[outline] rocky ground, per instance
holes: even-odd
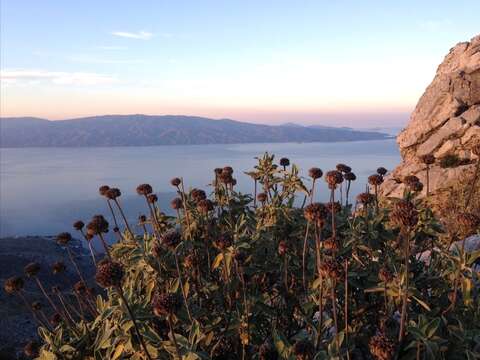
[[[3,287],[4,280],[11,276],[22,275],[24,266],[33,261],[40,263],[42,268],[39,276],[47,289],[59,284],[64,291],[68,291],[72,284],[79,280],[65,250],[61,246],[57,245],[54,238],[46,237],[28,236],[30,237],[12,237],[0,239],[0,278]],[[18,359],[18,354],[26,342],[36,337],[36,326],[31,315],[22,302],[18,297],[8,295],[2,290],[0,294],[0,359]],[[94,269],[88,253],[81,245],[80,241],[72,240],[70,246],[79,265],[86,277],[91,279]],[[25,288],[29,303],[38,300],[42,302],[47,309],[46,302],[32,280],[26,280]],[[53,275],[51,265],[57,261],[63,261],[67,267],[67,271],[61,275]]]

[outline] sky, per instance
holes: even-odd
[[[104,114],[180,114],[232,119],[260,123],[276,124],[288,122],[360,127],[403,126],[418,99],[434,76],[436,68],[452,46],[461,41],[467,41],[480,32],[480,0],[436,0],[374,1],[370,0],[306,1],[258,0],[204,1],[124,1],[0,0],[0,69],[1,75],[0,116],[36,116],[52,120]]]

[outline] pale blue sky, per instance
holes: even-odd
[[[403,122],[434,74],[436,68],[450,48],[458,42],[468,40],[480,32],[480,1],[167,1],[105,1],[1,0],[1,62],[2,78],[1,111],[3,116],[32,115],[54,119],[108,113],[187,114],[229,118],[257,122],[295,122],[363,126],[377,125],[384,119],[388,125]]]

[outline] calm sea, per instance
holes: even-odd
[[[337,163],[341,162],[351,166],[359,179],[352,186],[352,195],[362,191],[365,187],[366,178],[380,165],[392,170],[399,162],[400,157],[395,140],[337,143],[301,143],[173,146],[93,148],[38,148],[0,149],[0,237],[15,235],[51,235],[63,231],[71,231],[71,224],[78,219],[88,220],[92,215],[100,213],[107,215],[106,203],[98,196],[98,186],[105,184],[118,187],[123,191],[122,200],[132,221],[145,211],[143,200],[134,192],[139,183],[150,183],[159,196],[161,205],[165,208],[174,196],[169,180],[176,176],[184,178],[187,187],[198,187],[206,190],[213,177],[213,168],[229,165],[234,168],[240,192],[252,192],[254,183],[243,172],[251,169],[256,163],[255,158],[266,152],[274,153],[277,158],[287,157],[302,169],[302,175],[306,176],[309,168],[315,166],[327,171],[334,168]],[[322,180],[322,192],[318,194],[318,200],[327,199],[327,188]]]

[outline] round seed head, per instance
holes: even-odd
[[[330,202],[325,205],[330,213],[339,213],[342,209],[342,207],[340,203],[338,202]]]
[[[183,206],[183,202],[181,198],[177,197],[172,200],[170,204],[172,209],[177,210],[181,209]]]
[[[279,162],[280,164],[280,166],[286,167],[290,165],[290,160],[288,158],[282,157],[284,158],[281,158]]]
[[[340,163],[341,164],[337,164],[336,167],[337,170],[345,174],[351,172],[352,168],[344,164]]]
[[[232,183],[233,179],[232,174],[229,172],[222,171],[222,173],[218,176],[220,181],[225,184],[229,184]]]
[[[223,169],[221,168],[215,168],[214,171],[215,175],[218,176],[223,172]]]
[[[121,196],[121,191],[117,188],[111,188],[106,192],[105,196],[109,199],[113,200]]]
[[[119,263],[112,261],[107,260],[103,262],[97,266],[97,270],[95,278],[97,283],[104,288],[108,288],[114,286],[120,286],[124,275],[124,271],[123,266]]]
[[[265,193],[264,192],[257,194],[257,200],[261,202],[261,203],[265,203],[267,201],[268,197],[269,196]]]
[[[36,301],[32,303],[31,306],[34,311],[40,311],[42,308],[42,303],[38,301]]]
[[[222,170],[223,173],[226,173],[232,175],[234,171],[232,167],[230,166],[225,166]]]
[[[54,328],[58,326],[62,321],[62,318],[60,314],[59,313],[55,313],[49,318],[49,322],[52,327]]]
[[[394,341],[389,338],[383,333],[379,333],[372,337],[369,342],[369,348],[372,355],[375,360],[390,360],[394,358],[396,345]]]
[[[29,358],[37,358],[39,355],[40,350],[40,346],[38,342],[34,341],[30,341],[25,345],[23,350],[25,355]]]
[[[143,223],[147,222],[147,218],[146,215],[142,215],[144,214],[140,215],[138,219],[139,223],[143,224]]]
[[[340,171],[336,170],[333,170],[326,173],[325,179],[330,189],[335,189],[337,185],[341,184],[342,183],[344,179],[342,174]]]
[[[197,207],[198,211],[202,213],[206,214],[210,211],[213,210],[214,206],[212,201],[208,199],[203,199],[198,202]]]
[[[206,194],[204,190],[194,188],[194,189],[191,190],[190,194],[193,200],[197,203],[202,200],[205,200],[206,198]]]
[[[181,305],[180,300],[176,294],[172,293],[156,293],[152,300],[152,306],[153,312],[157,317],[165,316],[176,313],[179,309]]]
[[[377,174],[381,175],[379,176],[384,176],[386,175],[388,171],[387,169],[383,167],[379,167],[378,169],[377,167]]]
[[[328,215],[328,211],[327,207],[323,204],[319,203],[312,203],[305,207],[304,212],[304,216],[307,221],[311,223],[318,224],[316,225],[322,226]]]
[[[70,233],[66,232],[61,232],[63,233],[58,234],[56,239],[57,243],[64,246],[68,244],[72,239],[72,237]]]
[[[394,224],[402,228],[410,228],[415,226],[418,222],[418,213],[413,203],[407,200],[402,199],[396,203],[393,207],[392,211],[390,213],[390,221]]]
[[[75,283],[73,288],[75,292],[77,294],[82,296],[88,293],[88,289],[86,285],[83,281],[79,281]]]
[[[335,237],[330,237],[323,242],[323,247],[327,250],[334,251],[338,250],[339,247],[338,242]]]
[[[181,184],[181,179],[177,177],[176,177],[172,179],[171,180],[170,182],[172,186],[177,187]]]
[[[35,262],[30,262],[32,263],[27,264],[24,268],[25,275],[28,277],[33,277],[37,276],[41,269],[41,267],[39,263]]]
[[[62,261],[56,261],[52,266],[52,270],[53,274],[56,274],[64,272],[66,270],[66,266],[65,265]]]
[[[173,229],[169,230],[162,235],[161,238],[161,243],[165,246],[171,249],[174,249],[181,241],[182,240],[181,235],[177,230]]]
[[[141,184],[137,186],[136,190],[138,195],[145,196],[146,196],[152,193],[153,191],[153,189],[151,185],[149,184]]]
[[[107,233],[108,231],[109,224],[106,220],[102,215],[95,215],[94,217],[93,215],[91,222],[87,225],[86,230],[87,228],[87,234],[93,235],[97,235],[103,233]]]
[[[374,174],[368,177],[368,183],[373,186],[378,186],[382,184],[383,182],[383,176],[379,174]]]
[[[316,180],[317,179],[321,178],[323,175],[323,171],[319,168],[315,167],[311,167],[313,168],[310,168],[308,173],[311,178]]]
[[[82,230],[85,225],[83,221],[80,220],[76,221],[73,225],[73,227],[74,229],[79,231]]]
[[[349,172],[349,173],[344,174],[344,179],[347,181],[354,181],[358,178],[356,176],[353,172]]]
[[[24,286],[24,281],[21,277],[15,276],[9,278],[5,280],[4,285],[4,289],[7,294],[13,294],[22,290]]]
[[[360,193],[356,198],[359,203],[367,206],[373,203],[374,203],[375,199],[374,195],[369,193],[363,192],[365,193]]]
[[[102,196],[106,196],[107,191],[111,188],[107,185],[102,185],[104,186],[100,186],[99,191],[100,195]]]
[[[342,265],[337,261],[332,259],[328,259],[328,260],[323,261],[320,267],[320,271],[323,276],[329,278],[335,279],[336,280],[340,280],[343,276],[344,270]]]
[[[403,182],[407,188],[408,187],[411,191],[412,190],[417,187],[417,184],[421,182],[420,181],[419,178],[413,175],[409,175],[409,176],[404,177]]]
[[[425,164],[427,165],[431,165],[435,163],[435,159],[434,155],[430,154],[428,154],[420,157],[420,161]]]
[[[298,360],[309,360],[313,359],[313,357],[315,350],[314,346],[310,341],[305,339],[306,340],[301,340],[296,342],[293,347],[293,354],[295,355],[295,359]]]
[[[158,200],[158,196],[155,194],[149,194],[147,197],[147,201],[152,204],[156,203]]]

